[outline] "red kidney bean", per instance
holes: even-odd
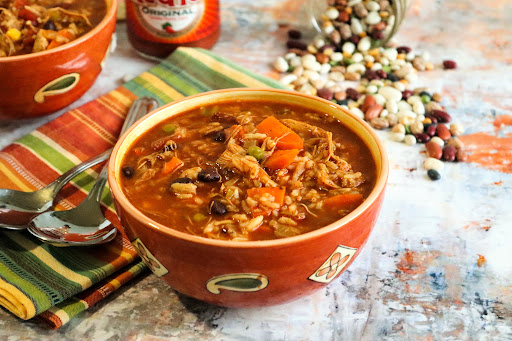
[[[449,162],[454,161],[457,153],[457,151],[454,146],[450,145],[446,145],[443,149],[442,155],[444,160]]]
[[[455,61],[449,60],[445,60],[444,62],[443,60],[443,65],[444,69],[456,69],[457,67],[457,63]]]
[[[287,46],[287,48],[292,49],[307,50],[307,44],[303,42],[295,40],[288,40],[286,44]]]
[[[348,22],[350,18],[350,15],[345,11],[341,11],[338,16],[337,21],[344,22]]]
[[[443,124],[438,124],[436,130],[437,136],[441,138],[443,141],[447,141],[451,136],[451,134],[449,129],[447,126]]]
[[[378,104],[372,104],[368,109],[365,114],[365,118],[368,122],[369,121],[379,116],[379,115],[383,109],[383,106],[382,106]]]
[[[438,122],[442,123],[446,123],[450,122],[452,118],[451,117],[449,114],[442,110],[439,110],[435,109],[437,110],[432,110],[431,115],[436,118]]]
[[[414,134],[414,135],[419,143],[425,143],[429,141],[430,141],[431,137],[428,134],[424,133],[420,133],[418,134]]]
[[[350,37],[349,39],[350,43],[351,41],[352,43],[357,45],[361,39],[361,37],[357,35],[354,35]]]
[[[427,135],[431,137],[435,136],[437,128],[436,130],[436,124],[427,124],[429,125],[425,125],[424,130]]]
[[[363,113],[364,113],[373,105],[377,103],[372,95],[366,95],[363,103],[360,108]]]
[[[365,78],[369,80],[369,81],[377,79],[380,79],[379,75],[374,71],[370,69],[366,69],[365,74],[364,72],[363,78]]]
[[[425,144],[428,156],[431,157],[436,159],[440,159],[443,154],[443,151],[440,145],[437,143],[433,141],[430,141]]]
[[[425,117],[430,119],[432,121],[430,122],[434,124],[438,123],[438,122],[437,118],[436,118],[430,114],[426,114]]]
[[[376,72],[378,76],[382,79],[386,79],[387,77],[387,73],[385,71],[381,69],[382,70],[377,70]]]
[[[302,35],[301,31],[294,29],[290,29],[288,32],[288,34],[289,38],[294,39],[301,39]]]
[[[380,30],[373,30],[370,34],[371,38],[375,40],[382,40],[384,37],[384,33]]]
[[[334,95],[333,91],[332,91],[327,88],[322,88],[317,91],[317,96],[318,96],[327,100],[332,100]]]
[[[402,98],[403,100],[407,100],[407,98],[409,98],[412,94],[413,96],[413,91],[407,89],[402,92]]]
[[[348,88],[347,87],[346,92],[348,98],[353,100],[356,101],[361,97],[361,95],[358,91],[353,88]]]
[[[398,47],[397,48],[397,52],[401,54],[401,53],[405,53],[406,54],[410,52],[411,52],[411,48],[407,46],[400,46]]]
[[[316,56],[316,60],[321,64],[328,63],[330,59],[326,54],[322,53],[317,53]]]

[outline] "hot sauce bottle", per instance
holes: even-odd
[[[138,53],[145,57],[153,59],[163,59],[180,46],[211,48],[216,42],[220,33],[219,0],[126,0],[126,16],[129,40]]]

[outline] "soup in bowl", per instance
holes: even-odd
[[[0,119],[17,119],[32,118],[52,113],[72,103],[84,94],[92,85],[102,69],[102,63],[106,55],[116,23],[117,0],[92,0],[88,1],[76,0],[59,1],[53,0],[0,0],[0,75],[3,80],[0,84]]]
[[[118,214],[122,224],[141,256],[152,270],[179,292],[217,305],[243,307],[276,304],[297,298],[329,283],[346,269],[362,249],[375,223],[381,205],[388,172],[387,158],[378,137],[366,123],[331,102],[297,93],[279,90],[229,89],[193,96],[160,108],[140,121],[121,137],[114,150],[109,165],[109,182]]]

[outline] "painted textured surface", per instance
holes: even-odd
[[[447,58],[456,60],[460,67],[454,71],[435,71],[421,74],[417,84],[443,93],[450,113],[468,129],[463,139],[474,163],[446,164],[442,180],[434,183],[428,180],[421,165],[424,158],[421,146],[410,147],[390,141],[386,132],[380,132],[390,154],[391,170],[387,194],[379,221],[365,249],[348,270],[325,289],[295,302],[279,306],[259,309],[228,309],[215,307],[180,296],[155,276],[146,277],[81,315],[57,332],[49,331],[35,322],[22,323],[0,309],[0,339],[48,339],[181,340],[213,339],[232,340],[463,340],[512,339],[512,269],[510,245],[512,238],[512,126],[509,118],[512,113],[512,5],[509,1],[415,0],[396,40],[419,50],[429,51],[433,62],[438,63]],[[222,2],[223,33],[214,51],[258,72],[266,74],[270,72],[269,64],[282,53],[287,25],[304,19],[299,1],[263,1],[227,0]],[[146,69],[149,63],[141,63],[130,49],[119,25],[119,47],[109,63],[117,69],[108,69],[83,100],[91,99],[115,87],[124,73],[136,74]],[[1,144],[5,145],[42,123],[42,119],[19,129],[19,123],[0,124]]]

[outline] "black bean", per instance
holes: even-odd
[[[178,178],[172,181],[171,184],[171,185],[175,183],[183,183],[181,184],[193,183],[193,180],[187,177],[181,177],[183,178]]]
[[[224,142],[226,138],[226,136],[224,130],[220,131],[218,131],[213,134],[212,137],[214,141],[219,142]]]
[[[395,74],[391,73],[387,73],[387,79],[393,82],[395,82],[399,80],[399,79]]]
[[[288,32],[288,34],[289,38],[294,39],[301,39],[302,35],[301,31],[294,29],[290,29]]]
[[[211,120],[211,121],[223,123],[232,124],[237,124],[238,122],[236,117],[230,114],[222,112],[216,112],[212,115]]]
[[[227,213],[228,211],[226,207],[222,202],[215,200],[211,200],[209,204],[209,211],[211,214],[218,215],[223,215]]]
[[[348,105],[348,99],[343,99],[345,100],[341,100],[337,101],[337,104],[342,105]]]
[[[425,96],[425,95],[429,97],[431,100],[432,98],[432,96],[429,92],[425,91],[421,91],[419,95],[421,98],[421,96]]]
[[[203,170],[198,173],[198,179],[199,181],[208,183],[211,182],[219,182],[221,179],[220,175],[217,172],[215,168],[208,168]]]
[[[435,169],[431,169],[427,171],[428,178],[429,177],[431,180],[435,181],[439,180],[441,177],[440,173],[436,170]]]
[[[135,171],[133,166],[128,165],[123,167],[122,168],[122,172],[125,177],[130,178],[134,175]]]
[[[400,46],[398,47],[397,48],[397,52],[401,54],[403,53],[406,54],[410,52],[411,52],[412,49],[410,47],[406,46]]]
[[[57,29],[53,21],[51,20],[49,20],[44,24],[43,29],[56,31]]]

